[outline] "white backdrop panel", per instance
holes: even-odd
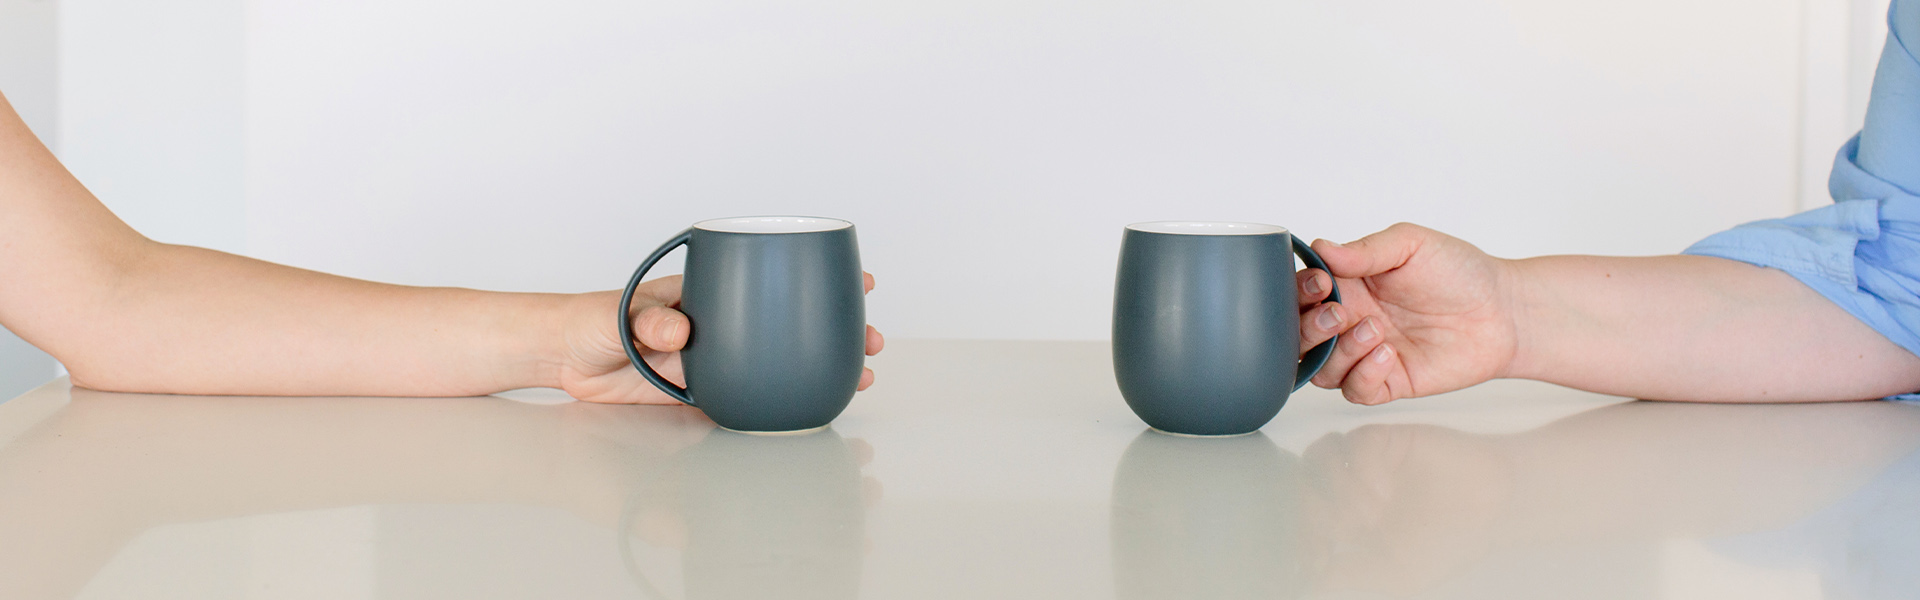
[[[169,0],[163,3],[120,0],[60,0],[59,57],[60,141],[58,153],[64,164],[127,223],[154,239],[243,253],[245,234],[243,104],[246,0]]]
[[[367,0],[326,2],[250,1],[245,76],[246,246],[254,256],[383,281],[523,290],[584,290],[614,287],[654,244],[693,221],[716,216],[797,213],[844,217],[859,224],[866,264],[883,282],[870,303],[873,321],[895,336],[1104,339],[1121,225],[1151,219],[1231,219],[1280,223],[1308,236],[1349,239],[1404,219],[1451,231],[1499,254],[1671,252],[1730,224],[1787,213],[1795,195],[1798,4],[1789,0],[1562,2],[1487,0],[1335,2],[783,1],[666,2]]]

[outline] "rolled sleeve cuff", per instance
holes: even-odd
[[[1870,199],[1847,200],[1789,217],[1753,222],[1711,236],[1684,250],[1685,254],[1720,257],[1785,271],[1906,350],[1920,356],[1920,198],[1898,197],[1880,200]],[[1891,397],[1898,400],[1920,400],[1920,392]]]

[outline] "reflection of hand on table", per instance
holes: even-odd
[[[1303,455],[1316,492],[1304,500],[1304,510],[1317,516],[1307,521],[1329,540],[1321,585],[1331,588],[1407,593],[1438,582],[1486,553],[1493,542],[1493,522],[1510,501],[1513,483],[1513,466],[1494,440],[1431,425],[1366,425],[1346,434],[1332,433],[1313,443]]]
[[[661,499],[646,507],[661,524],[680,519],[674,493],[650,489],[670,484],[662,477],[675,456],[704,439],[714,426],[690,407],[635,407],[574,403],[542,407],[493,398],[256,398],[132,395],[72,389],[72,402],[0,450],[0,541],[0,598],[69,597],[123,545],[147,529],[164,524],[333,507],[396,503],[502,503],[558,507],[612,529],[635,496]],[[671,537],[671,526],[655,537]]]
[[[1368,425],[1345,434],[1332,433],[1310,445],[1305,454],[1312,486],[1302,503],[1313,548],[1329,553],[1317,587],[1405,594],[1427,589],[1455,576],[1494,553],[1526,548],[1689,537],[1708,538],[1784,527],[1848,496],[1893,462],[1920,448],[1920,408],[1896,403],[1858,403],[1737,406],[1634,402],[1603,407],[1516,434],[1478,435],[1427,425]]]

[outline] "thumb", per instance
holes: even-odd
[[[683,348],[688,338],[689,328],[687,319],[681,312],[665,306],[656,305],[640,310],[634,321],[634,330],[636,338],[645,347],[656,351],[667,352],[677,351]]]
[[[635,291],[631,318],[635,338],[644,346],[655,351],[667,352],[678,351],[685,345],[690,329],[690,323],[685,315],[672,307],[680,301],[681,281],[679,275],[644,282]]]
[[[1351,279],[1375,276],[1405,265],[1435,232],[1416,225],[1400,223],[1345,245],[1337,244],[1323,239],[1315,241],[1312,246],[1327,264],[1334,276]]]

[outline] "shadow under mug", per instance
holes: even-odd
[[[844,220],[793,216],[763,216],[706,220],[678,234],[645,258],[624,290],[619,307],[619,331],[630,363],[655,387],[682,402],[699,408],[721,427],[742,432],[791,432],[823,428],[841,413],[853,397],[863,371],[866,330],[863,276],[853,224]],[[632,332],[631,302],[636,289],[652,266],[680,244],[688,247],[680,308],[692,324],[688,340],[680,354],[686,388],[669,382],[643,360]]]
[[[1329,359],[1338,337],[1300,354],[1299,310],[1293,256],[1296,252],[1309,268],[1328,269],[1315,252],[1283,227],[1253,223],[1207,222],[1157,222],[1129,225],[1124,234],[1115,293],[1112,349],[1117,382],[1129,407],[1151,427],[1169,433],[1204,436],[1237,435],[1259,430],[1281,410],[1291,393],[1304,385]],[[1339,302],[1337,287],[1326,301]]]

